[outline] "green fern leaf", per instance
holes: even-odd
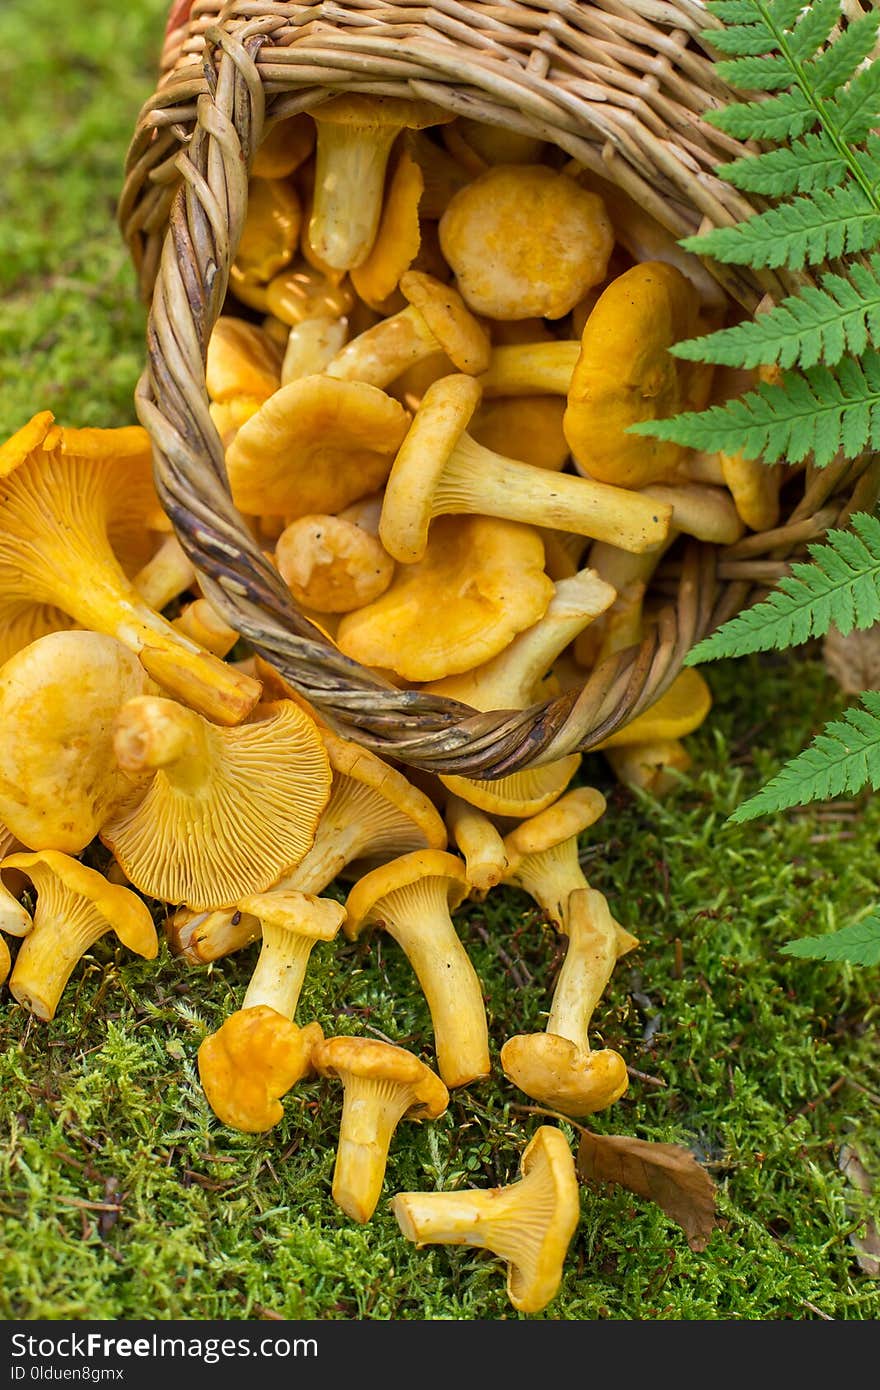
[[[729,818],[733,823],[740,823],[817,800],[826,800],[845,794],[853,794],[868,786],[875,790],[880,786],[880,692],[866,691],[862,696],[863,708],[853,707],[845,712],[842,720],[831,721],[803,752],[791,760],[754,796],[738,807]]]
[[[867,513],[856,513],[852,519],[852,531],[837,529],[828,532],[825,542],[808,546],[811,562],[794,562],[791,574],[780,580],[777,588],[759,603],[745,609],[692,649],[685,660],[688,666],[710,660],[796,646],[813,637],[823,636],[833,624],[844,636],[852,630],[868,628],[880,620],[880,521]]]
[[[737,103],[706,113],[707,122],[740,141],[752,140],[775,142],[798,138],[819,122],[819,113],[815,105],[800,88],[794,88],[776,97],[761,101]]]
[[[875,62],[856,74],[837,98],[835,117],[838,137],[845,144],[859,144],[880,124],[880,63]]]
[[[764,92],[780,91],[791,86],[793,77],[791,64],[785,56],[777,55],[734,58],[727,60],[720,60],[715,63],[715,68],[719,76],[731,85],[747,91]]]
[[[844,255],[872,249],[880,240],[880,207],[853,181],[834,189],[816,190],[810,197],[802,196],[758,214],[734,226],[714,229],[704,234],[685,238],[680,244],[687,250],[727,263],[736,263],[760,268],[785,266],[798,269]]]
[[[710,452],[741,453],[746,457],[772,463],[784,459],[790,463],[802,461],[811,453],[816,466],[826,466],[841,449],[852,458],[867,446],[880,448],[880,354],[870,349],[859,360],[847,356],[832,371],[821,364],[799,373],[785,372],[778,384],[761,383],[755,390],[700,412],[686,412],[664,420],[643,421],[629,427],[629,433],[645,434]]]
[[[880,964],[880,915],[875,913],[860,921],[823,936],[796,938],[780,948],[786,954],[801,958],[835,961],[844,961],[854,965],[873,966]]]
[[[840,0],[814,0],[804,8],[798,21],[785,37],[785,49],[795,63],[803,63],[812,57],[829,38],[840,17],[841,11]],[[779,29],[775,34],[771,28],[774,47],[780,43]],[[856,67],[854,62],[850,71]]]
[[[822,360],[832,367],[848,352],[859,357],[871,341],[880,341],[880,255],[874,254],[866,266],[855,262],[849,269],[849,278],[833,273],[822,277],[819,287],[808,286],[758,317],[708,335],[676,344],[671,350],[676,357],[753,369],[762,364],[809,367]]]
[[[876,43],[880,18],[877,14],[868,14],[850,23],[834,42],[804,67],[804,77],[815,96],[819,98],[830,98],[851,78],[861,63],[871,55]]]
[[[824,131],[807,135],[802,141],[757,155],[748,156],[719,166],[716,172],[727,181],[742,190],[775,196],[837,186],[846,174],[848,163],[830,134]]]
[[[705,31],[714,48],[721,52],[737,57],[758,57],[769,53],[778,45],[772,28],[766,24],[757,7],[752,5],[748,23],[740,24],[719,30]],[[819,45],[813,45],[808,52],[813,53]]]

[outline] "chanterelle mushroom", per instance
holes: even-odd
[[[439,1073],[448,1087],[459,1087],[491,1073],[485,1006],[480,981],[454,926],[451,914],[467,894],[469,886],[463,862],[455,856],[435,849],[413,852],[367,873],[354,884],[346,900],[347,918],[342,930],[352,940],[371,924],[384,928],[397,941],[412,965],[426,999],[432,1020]]]
[[[381,215],[386,170],[391,148],[398,134],[405,129],[418,129],[452,120],[453,114],[426,102],[401,98],[347,93],[330,98],[311,112],[318,125],[314,199],[308,234],[312,249],[328,264],[342,271],[363,264],[374,243]]]
[[[618,487],[567,474],[548,473],[545,469],[498,455],[476,443],[466,428],[482,397],[476,379],[465,374],[451,374],[428,387],[395,458],[386,487],[379,535],[388,553],[402,562],[413,563],[425,553],[431,519],[452,513],[500,517],[604,539],[631,551],[656,549],[666,538],[672,511],[669,506]]]
[[[101,828],[101,837],[114,854],[130,881],[143,892],[166,902],[201,908],[232,906],[250,892],[262,892],[302,859],[313,843],[316,826],[329,796],[331,775],[326,751],[314,721],[291,700],[260,705],[251,720],[230,730],[213,725],[180,704],[146,695],[125,702],[115,720],[114,749],[119,767],[133,775],[153,774],[148,788],[117,807]]]
[[[558,319],[567,314],[591,287],[603,281],[614,242],[613,229],[601,198],[581,188],[573,179],[544,165],[501,165],[490,168],[454,195],[439,222],[440,244],[466,302],[477,312],[501,320],[538,316]]]
[[[473,894],[483,896],[503,879],[508,863],[501,834],[487,815],[455,794],[449,793],[445,808],[446,822],[453,841],[465,860],[467,879]]]
[[[282,360],[281,351],[267,333],[255,324],[230,314],[224,314],[219,317],[209,338],[206,361],[206,388],[211,401],[221,403],[241,398],[250,398],[260,404],[279,388]]]
[[[507,1294],[514,1307],[522,1313],[537,1313],[547,1306],[558,1292],[566,1254],[580,1217],[580,1196],[574,1161],[566,1136],[557,1128],[541,1125],[522,1154],[520,1179],[501,1188],[422,1192],[399,1192],[390,1204],[404,1237],[418,1246],[433,1244],[465,1245],[489,1250],[508,1265]]]
[[[363,1224],[373,1216],[382,1189],[391,1141],[398,1124],[405,1118],[417,1120],[438,1118],[448,1106],[448,1089],[433,1071],[408,1050],[382,1041],[351,1036],[326,1038],[311,1054],[316,1071],[325,1076],[336,1076],[343,1084],[343,1104],[332,1186],[333,1201],[353,1220]]]
[[[27,609],[48,604],[61,609],[84,628],[112,635],[137,654],[143,666],[161,685],[213,719],[234,724],[250,712],[260,695],[260,684],[188,641],[140,599],[113,552],[108,534],[115,512],[131,510],[132,491],[147,486],[150,472],[150,444],[146,431],[134,427],[120,430],[72,430],[55,427],[51,413],[43,411],[0,447],[0,623],[17,621]]]
[[[17,839],[32,850],[53,849],[76,855],[96,836],[112,808],[131,795],[134,789],[131,777],[119,769],[113,753],[113,722],[121,706],[129,699],[156,690],[135,656],[112,637],[88,631],[66,631],[45,635],[9,659],[0,670],[0,816]]]
[[[275,549],[275,563],[296,601],[302,606],[323,613],[345,613],[372,603],[388,589],[393,577],[395,564],[376,537],[367,530],[342,516],[313,514],[300,517],[290,523],[278,538]]]
[[[317,1022],[311,1022],[301,1028],[266,1004],[236,1011],[226,1019],[220,1029],[204,1038],[197,1053],[199,1076],[207,1098],[214,1112],[224,1124],[247,1133],[261,1133],[271,1128],[284,1116],[281,1100],[299,1080],[311,1074],[313,1049],[323,1038],[323,1030]]]
[[[113,930],[123,945],[145,959],[154,959],[158,952],[158,937],[148,907],[132,890],[111,883],[102,875],[63,853],[48,850],[35,853],[16,853],[3,860],[2,869],[17,868],[25,872],[36,888],[37,900],[32,930],[23,938],[8,985],[15,999],[42,1020],[52,1020],[62,993],[78,961],[100,937]]]
[[[418,164],[405,149],[398,160],[389,181],[377,234],[369,254],[362,264],[351,271],[352,283],[361,299],[376,311],[385,312],[385,303],[396,289],[401,278],[419,253],[421,242],[421,230],[419,218],[419,204],[424,188],[424,178]]]
[[[476,668],[431,683],[424,689],[462,702],[482,711],[527,708],[535,698],[536,688],[555,660],[576,636],[611,605],[616,591],[588,568],[556,583],[553,599],[538,622],[518,635],[501,653]],[[440,781],[451,791],[491,814],[520,817],[532,815],[555,801],[571,779],[581,762],[579,753],[496,779],[475,779],[443,774]]]
[[[255,153],[251,168],[252,176],[270,179],[281,179],[287,177],[302,165],[315,148],[316,130],[313,120],[307,113],[300,112],[276,121],[267,130]]]
[[[407,307],[375,324],[354,338],[331,360],[326,369],[327,374],[338,379],[362,381],[383,389],[408,369],[431,358],[439,352],[443,353],[458,371],[472,375],[485,371],[490,361],[490,340],[486,331],[470,311],[457,291],[428,274],[409,269],[400,277],[399,288],[407,303]]]
[[[416,563],[399,565],[389,588],[374,602],[342,617],[337,633],[337,645],[345,654],[366,665],[387,669],[410,681],[430,681],[472,668],[500,653],[519,632],[532,626],[544,613],[553,595],[553,585],[544,571],[544,546],[536,528],[487,516],[442,517],[435,522],[422,557]]]
[[[322,735],[332,771],[331,796],[319,820],[314,844],[295,869],[276,884],[273,892],[293,890],[308,894],[320,894],[350,862],[363,860],[369,865],[422,848],[446,848],[446,829],[433,802],[401,773],[361,746],[323,730]],[[168,928],[172,951],[194,961],[208,962],[236,950],[257,938],[261,931],[259,917],[244,911],[197,914],[184,910],[175,914]]]
[[[682,454],[680,445],[627,431],[634,423],[672,416],[682,408],[682,379],[680,363],[668,352],[674,343],[693,335],[699,299],[693,285],[678,269],[660,260],[638,263],[614,279],[603,292],[583,327],[580,352],[569,389],[564,429],[576,464],[590,477],[623,487],[638,488],[673,476]]]
[[[584,786],[567,792],[547,808],[525,820],[506,836],[504,842],[509,865],[506,880],[521,888],[535,900],[549,919],[565,930],[568,899],[572,892],[588,886],[580,866],[578,855],[578,837],[604,815],[606,804],[605,796],[595,788]]]
[[[379,488],[386,479],[395,453],[406,434],[409,416],[399,402],[375,387],[361,382],[339,381],[320,374],[295,380],[277,390],[238,431],[226,454],[227,471],[236,506],[249,515],[278,514],[290,520],[313,513],[334,513]]]
[[[287,1018],[294,1018],[311,952],[318,941],[333,941],[346,915],[346,909],[334,900],[292,890],[277,890],[251,895],[239,900],[238,909],[258,917],[262,938],[261,951],[247,988],[242,1007],[246,1009],[266,1004]]]
[[[501,1050],[501,1066],[508,1079],[541,1104],[571,1116],[583,1116],[607,1107],[619,1099],[628,1087],[628,1072],[622,1056],[612,1049],[590,1050],[587,1029],[596,1006],[610,978],[621,951],[621,932],[602,894],[588,887],[574,890],[565,907],[566,954],[556,982],[545,1033],[519,1034],[507,1040]],[[631,936],[623,949],[632,949],[638,942]]]
[[[302,208],[296,189],[289,180],[252,177],[249,183],[247,212],[234,263],[237,271],[244,279],[259,284],[266,284],[291,261],[298,247]]]

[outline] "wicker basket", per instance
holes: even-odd
[[[698,0],[435,0],[272,3],[268,0],[175,0],[169,24],[157,91],[141,112],[129,154],[118,216],[151,306],[147,334],[148,364],[137,389],[137,411],[154,444],[156,482],[163,505],[208,594],[234,627],[345,736],[415,769],[491,779],[593,746],[649,706],[669,687],[691,646],[779,577],[801,548],[876,499],[879,469],[874,455],[802,472],[782,526],[723,549],[694,542],[658,569],[651,591],[669,599],[640,645],[606,658],[580,689],[521,711],[479,713],[455,701],[394,688],[335,649],[301,613],[231,502],[220,440],[209,415],[204,363],[208,338],[225,301],[228,273],[244,223],[250,160],[270,122],[313,107],[341,90],[429,99],[438,106],[552,141],[591,170],[622,187],[676,236],[738,220],[755,207],[712,174],[716,165],[744,151],[705,122],[703,113],[730,100],[699,34],[712,24]],[[738,303],[751,312],[765,294],[777,297],[792,287],[784,275],[756,274],[715,265],[708,267]]]

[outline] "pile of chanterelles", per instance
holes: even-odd
[[[198,964],[259,942],[239,1007],[198,1049],[199,1074],[215,1114],[230,1127],[262,1133],[283,1116],[282,1098],[302,1079],[325,1077],[343,1085],[333,1198],[354,1221],[368,1222],[382,1193],[388,1152],[398,1123],[440,1116],[453,1088],[477,1084],[493,1071],[483,987],[455,923],[458,909],[507,883],[529,894],[566,947],[541,1032],[512,1035],[499,1049],[502,1074],[541,1107],[577,1119],[614,1104],[627,1088],[628,1068],[617,1050],[590,1044],[591,1019],[620,956],[638,944],[582,873],[578,844],[606,807],[601,792],[578,783],[579,754],[497,780],[409,776],[338,734],[243,643],[206,598],[152,490],[149,439],[141,428],[68,430],[42,412],[0,448],[0,975],[32,1015],[50,1021],[79,959],[107,932],[143,958],[156,957],[161,918],[173,953]],[[395,98],[341,97],[272,127],[254,162],[246,224],[206,361],[211,414],[223,439],[232,495],[301,607],[344,653],[402,686],[450,696],[480,710],[517,709],[585,681],[597,661],[637,641],[657,616],[649,581],[680,534],[727,546],[776,524],[781,473],[738,457],[706,457],[627,431],[632,423],[703,405],[745,385],[670,355],[671,345],[725,320],[726,300],[704,268],[628,198],[540,141]],[[408,1240],[486,1246],[508,1264],[508,1295],[520,1311],[539,1311],[555,1294],[579,1211],[573,1158],[563,1132],[544,1124],[527,1145],[518,1182],[490,1191],[398,1193],[392,1207]],[[435,1069],[405,1048],[362,1036],[325,1037],[319,1021],[296,1018],[311,951],[384,929],[407,956],[430,1013]],[[687,669],[656,704],[601,745],[619,779],[660,795],[689,764],[681,739],[704,720],[711,702],[704,680]],[[94,840],[113,852],[107,876],[81,861]],[[344,904],[325,892],[338,878],[349,889]],[[5,936],[21,938],[13,964]]]

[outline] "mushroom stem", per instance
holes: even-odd
[[[666,539],[672,508],[668,504],[606,484],[573,475],[554,473],[495,453],[464,433],[453,451],[435,493],[434,514],[479,513],[572,532],[608,542],[638,553],[655,549]]]
[[[114,750],[118,764],[126,773],[135,774],[163,769],[174,784],[191,791],[203,780],[208,752],[206,733],[203,722],[195,712],[161,697],[143,696],[127,701],[117,716],[114,735]]]
[[[361,381],[382,388],[386,387],[409,367],[424,360],[442,348],[439,341],[431,331],[422,314],[411,304],[404,309],[382,320],[341,348],[324,369],[327,375],[340,379]]]
[[[459,1087],[490,1073],[486,1014],[481,985],[473,965],[457,933],[449,912],[446,886],[440,878],[425,878],[420,881],[388,893],[381,902],[381,920],[384,927],[398,943],[408,958],[425,996],[432,1021],[439,1073],[448,1087]]]
[[[468,882],[476,895],[482,896],[504,879],[508,862],[503,840],[499,832],[488,816],[460,797],[451,793],[446,804],[446,822],[453,840],[465,859]]]
[[[292,1020],[296,1010],[315,939],[282,930],[265,921],[262,924],[262,944],[260,954],[247,988],[241,1007],[245,1009],[263,1005],[267,1005],[286,1018]]]
[[[567,395],[580,351],[580,342],[576,340],[554,340],[549,342],[506,344],[493,348],[488,369],[477,378],[486,397],[544,394]]]
[[[381,1195],[391,1142],[397,1126],[412,1103],[411,1094],[392,1080],[349,1074],[346,1078],[332,1188],[333,1201],[351,1218],[362,1223],[370,1219]]]
[[[588,1048],[587,1031],[593,1013],[611,977],[618,955],[617,925],[602,894],[588,887],[576,890],[567,903],[566,922],[568,942],[566,954],[555,985],[546,1031],[566,1038],[580,1047]]]
[[[400,128],[394,125],[358,127],[354,124],[336,125],[320,120],[318,127],[313,207],[309,227],[309,243],[316,255],[333,268],[344,271],[362,264],[369,254],[376,236],[382,209],[384,184],[389,153]]]
[[[15,999],[36,1016],[45,1021],[52,1019],[62,994],[78,962],[97,940],[112,929],[110,922],[97,915],[89,902],[71,902],[67,895],[58,890],[55,881],[47,876],[41,883],[39,897],[39,920],[22,943],[8,984]]]
[[[132,579],[132,584],[143,602],[155,610],[160,610],[194,584],[196,580],[195,570],[175,535],[168,535],[162,541],[153,556]]]

